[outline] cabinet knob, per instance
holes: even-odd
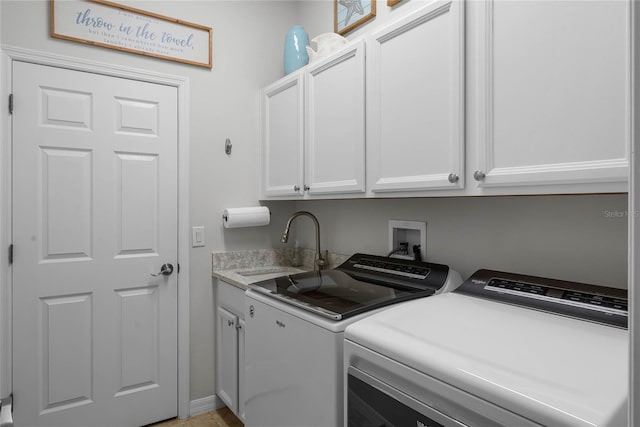
[[[454,174],[455,173],[450,173],[448,177],[448,181],[453,184],[457,182],[459,179],[458,175]]]
[[[236,327],[237,331],[238,330],[242,329],[242,324],[241,326],[240,322],[238,322],[235,327]]]
[[[304,185],[304,191],[309,191],[310,189],[310,187],[306,185]]]
[[[230,327],[234,325],[234,321],[232,320],[228,320],[228,326],[230,326]]]
[[[473,176],[474,178],[474,180],[479,181],[483,180],[486,176],[485,173],[479,170],[475,171]]]
[[[300,191],[300,187],[297,185],[296,184],[293,188],[294,192],[298,192]]]

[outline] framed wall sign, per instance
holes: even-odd
[[[212,28],[152,13],[103,0],[50,0],[50,37],[79,42],[183,63],[212,68]]]
[[[376,0],[334,0],[334,31],[339,34],[343,35],[376,16]]]

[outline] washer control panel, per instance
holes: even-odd
[[[430,269],[428,268],[407,264],[403,264],[373,259],[361,258],[353,266],[353,268],[368,270],[417,279],[424,279],[430,274]]]
[[[345,272],[355,278],[392,287],[436,291],[444,287],[447,282],[449,274],[449,267],[445,265],[420,261],[399,259],[360,253],[356,253],[335,269]]]

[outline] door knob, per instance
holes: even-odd
[[[164,275],[166,276],[171,275],[174,269],[172,265],[173,264],[167,263],[162,265],[159,273],[155,274],[152,274],[150,275],[156,277],[154,276]]]

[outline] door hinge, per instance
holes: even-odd
[[[13,113],[14,106],[13,101],[13,94],[9,94],[9,101],[8,106],[9,110],[9,114],[12,115]]]
[[[13,251],[14,245],[10,243],[8,253],[8,257],[9,265],[12,265],[13,263]]]

